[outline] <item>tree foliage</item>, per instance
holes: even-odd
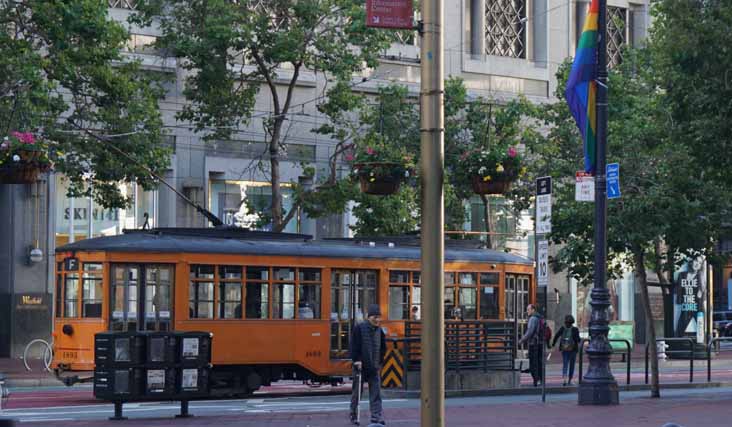
[[[271,100],[271,112],[262,116],[268,148],[265,158],[268,162],[272,188],[272,203],[268,215],[275,231],[281,231],[294,216],[296,207],[285,213],[282,206],[280,163],[283,151],[283,127],[293,107],[293,97],[302,72],[324,73],[333,82],[326,94],[337,98],[350,83],[353,76],[367,67],[376,67],[378,53],[389,45],[392,34],[366,27],[363,2],[355,0],[244,0],[235,2],[222,0],[143,0],[138,5],[140,13],[135,19],[143,24],[157,23],[163,32],[159,44],[181,60],[187,72],[184,94],[188,102],[178,117],[189,122],[208,139],[227,139],[252,121],[257,94],[264,88]]]
[[[136,181],[148,190],[157,184],[149,172],[160,173],[168,164],[168,150],[162,146],[162,124],[158,108],[158,99],[163,95],[156,82],[133,61],[121,53],[130,36],[123,26],[107,17],[107,3],[94,0],[47,1],[40,0],[0,1],[0,119],[5,135],[14,130],[33,133],[48,142],[56,170],[69,178],[71,183],[70,193],[75,196],[92,195],[99,204],[109,207],[124,207],[128,201],[119,191],[118,183]]]

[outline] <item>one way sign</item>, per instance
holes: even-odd
[[[607,198],[610,199],[620,198],[621,196],[619,182],[619,163],[611,163],[606,165],[606,176]]]

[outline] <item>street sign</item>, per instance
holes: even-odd
[[[537,249],[537,282],[539,287],[547,287],[549,283],[548,251],[548,240],[542,240],[538,242]]]
[[[367,20],[367,27],[389,28],[396,29],[414,29],[413,17],[412,0],[366,0]]]
[[[546,177],[541,177],[536,180],[536,195],[551,195],[552,191],[552,178],[548,176]]]
[[[578,171],[575,176],[576,180],[575,193],[575,200],[579,202],[585,201],[592,202],[594,201],[594,193],[595,195],[594,186],[594,176],[590,174],[583,171]]]
[[[611,163],[606,165],[607,193],[607,198],[610,199],[620,198],[621,196],[619,184],[619,163]]]
[[[536,188],[537,192],[536,199],[536,234],[545,234],[551,232],[551,204],[552,200],[551,196],[552,186],[552,181],[551,177],[541,177],[536,180]]]

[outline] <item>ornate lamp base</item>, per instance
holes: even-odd
[[[619,392],[617,383],[613,381],[610,383],[590,383],[584,382],[578,385],[578,405],[619,405]]]

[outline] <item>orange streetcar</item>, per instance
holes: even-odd
[[[53,366],[59,374],[65,371],[89,371],[94,369],[93,334],[104,331],[208,331],[213,333],[212,388],[217,395],[245,395],[280,379],[294,379],[333,384],[350,374],[349,333],[354,322],[364,318],[366,308],[373,302],[381,305],[388,337],[402,337],[405,322],[421,318],[420,290],[423,285],[420,279],[420,250],[416,242],[399,239],[365,239],[311,240],[309,236],[215,228],[207,229],[179,229],[129,230],[122,235],[87,239],[58,248],[55,301]],[[456,247],[448,243],[445,252],[445,316],[487,321],[522,319],[525,305],[535,299],[532,261],[517,255],[465,246]]]

